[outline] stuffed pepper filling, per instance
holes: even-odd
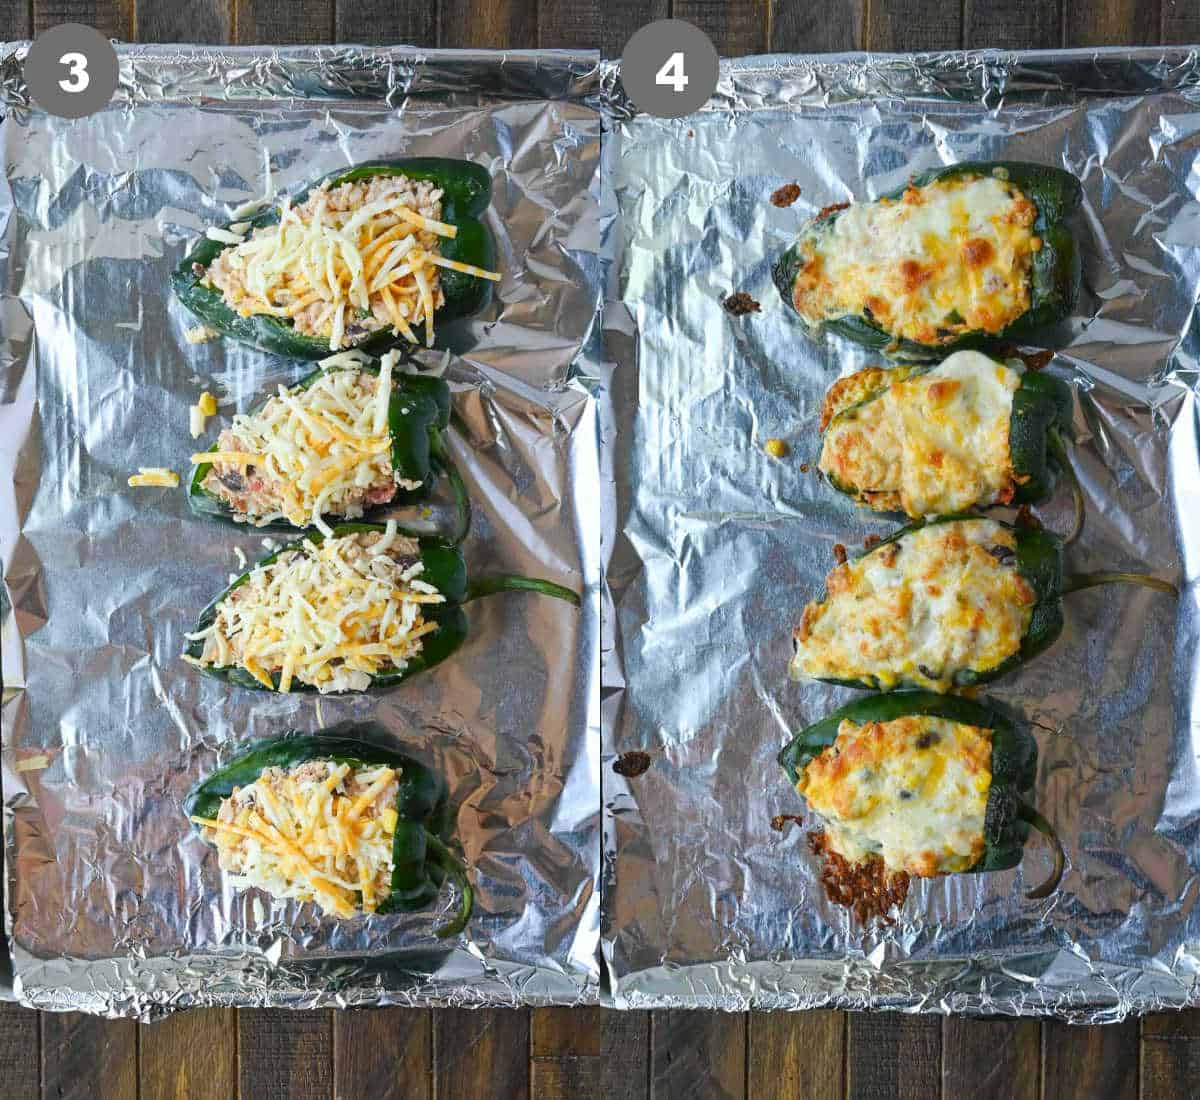
[[[860,724],[844,719],[839,725],[836,740],[801,770],[796,789],[826,824],[825,846],[852,865],[880,858],[887,870],[922,877],[966,871],[984,856],[987,807],[991,783],[992,731],[931,716],[911,716]]]
[[[895,338],[931,345],[948,343],[968,332],[998,333],[1030,309],[1032,260],[1043,244],[1033,230],[1038,208],[1015,184],[994,175],[962,175],[936,180],[921,187],[910,186],[900,197],[855,204],[808,224],[798,242],[800,264],[792,288],[793,305],[812,328],[843,316],[861,316]]]
[[[858,558],[838,565],[828,574],[826,598],[807,604],[794,637],[793,676],[870,682],[886,691],[903,682],[944,692],[954,686],[958,673],[989,671],[1019,652],[1038,596],[1019,570],[1015,531],[993,521],[980,519],[939,523],[916,528]]]
[[[389,894],[393,868],[393,841],[398,819],[396,807],[400,770],[384,765],[355,765],[313,759],[290,768],[268,767],[252,783],[236,788],[222,802],[215,818],[193,817],[205,840],[217,847],[220,866],[236,887],[262,889],[275,898],[315,902],[325,911],[345,918],[358,911],[373,912]]]
[[[891,379],[874,367],[843,380],[828,392],[822,416],[823,443],[819,466],[837,487],[877,511],[902,511],[914,518],[955,513],[1013,500],[1015,484],[1009,437],[1014,395],[1021,384],[1021,373],[976,351],[959,351],[926,372],[899,372]]]
[[[432,346],[434,313],[445,303],[438,272],[443,267],[495,281],[499,275],[441,256],[438,241],[457,236],[456,227],[441,221],[443,191],[431,182],[398,175],[376,175],[364,180],[317,186],[295,207],[284,200],[278,224],[260,226],[244,238],[235,231],[217,230],[228,244],[201,273],[202,284],[219,291],[228,307],[245,317],[263,314],[289,321],[297,333],[327,341],[332,351],[353,346],[384,328],[412,343],[420,342],[417,330],[424,327],[424,343]]]
[[[295,681],[328,693],[366,690],[376,674],[401,671],[422,651],[424,637],[438,629],[438,623],[424,616],[428,606],[445,603],[445,597],[419,577],[424,570],[417,541],[397,534],[393,522],[382,532],[360,532],[322,540],[307,540],[253,569],[218,605],[212,623],[187,638],[204,643],[197,663],[202,667],[246,669],[264,688],[288,692]]]
[[[193,464],[212,464],[200,486],[227,503],[237,520],[260,526],[282,519],[297,527],[312,524],[322,527],[322,515],[357,518],[368,509],[390,502],[399,490],[416,490],[422,484],[401,477],[392,467],[388,411],[392,395],[393,355],[384,356],[378,375],[352,367],[327,371],[308,386],[282,388],[258,412],[235,415],[232,425],[220,434],[215,450],[192,455]]]

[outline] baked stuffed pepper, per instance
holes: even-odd
[[[916,175],[904,188],[870,202],[830,206],[809,221],[773,269],[777,289],[811,337],[827,330],[899,358],[940,358],[953,350],[1023,337],[1068,315],[1078,295],[1081,258],[1065,220],[1081,202],[1081,183],[1070,173],[1041,165],[1012,162],[967,162]]]
[[[1064,869],[1064,855],[1053,829],[1030,800],[1037,772],[1037,747],[1034,738],[982,703],[926,692],[904,692],[856,700],[799,733],[778,757],[789,781],[825,826],[816,849],[826,856],[826,887],[843,888],[854,881],[850,869],[874,865],[875,881],[889,876],[930,877],[949,874],[1002,871],[1019,865],[1031,826],[1044,834],[1054,850],[1055,864],[1052,876],[1027,896],[1045,897],[1057,887]],[[840,898],[852,906],[858,898]]]
[[[991,681],[1041,653],[1055,641],[1063,629],[1062,596],[1081,589],[1107,583],[1133,583],[1175,594],[1170,582],[1138,574],[1106,572],[1064,575],[1061,542],[1043,529],[1011,526],[986,517],[968,516],[919,521],[900,530],[856,559],[840,563],[828,574],[825,594],[806,606],[793,636],[792,676],[884,691],[910,687],[943,692]]]

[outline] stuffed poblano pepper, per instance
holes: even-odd
[[[876,690],[916,687],[942,692],[990,681],[1038,655],[1055,641],[1063,628],[1062,597],[1081,589],[1107,583],[1132,583],[1175,594],[1171,583],[1141,574],[1107,572],[1064,575],[1061,542],[1044,530],[1010,526],[985,517],[944,517],[906,526],[856,559],[839,564],[829,573],[822,598],[808,604],[793,637],[792,675]]]
[[[463,605],[477,597],[503,591],[528,590],[579,605],[579,594],[547,581],[504,574],[469,579],[460,549],[444,539],[409,534],[390,522],[385,525],[365,523],[336,525],[330,537],[314,531],[274,552],[233,581],[202,613],[183,656],[204,673],[244,687],[281,692],[343,693],[389,688],[445,660],[464,643],[469,629]]]
[[[305,529],[335,517],[352,520],[379,508],[426,497],[442,471],[449,480],[458,512],[452,541],[461,541],[469,529],[470,505],[465,487],[447,452],[444,437],[451,415],[450,387],[440,378],[401,372],[395,351],[375,362],[356,352],[338,354],[291,388],[282,388],[252,411],[238,415],[208,450],[191,456],[196,467],[189,485],[189,503],[195,512],[261,527]]]
[[[1028,892],[1029,898],[1048,896],[1057,887],[1064,869],[1064,854],[1052,827],[1030,802],[1037,771],[1037,742],[986,705],[952,696],[919,691],[864,698],[843,707],[799,733],[780,754],[779,761],[792,785],[825,824],[824,849],[852,865],[878,860],[888,872],[920,877],[1006,870],[1020,864],[1030,825],[1044,834],[1054,850],[1055,866],[1049,880]]]
[[[1025,368],[1019,360],[1001,362],[976,351],[959,351],[934,366],[871,367],[839,380],[827,392],[821,416],[822,446],[819,467],[835,488],[875,511],[901,511],[913,518],[962,513],[978,507],[1038,502],[1051,494],[1059,468],[1065,469],[1074,491],[1077,529],[1081,520],[1082,497],[1066,457],[1065,435],[1070,432],[1072,397],[1069,385],[1058,378]]]
[[[491,282],[498,281],[490,237],[479,218],[490,202],[491,184],[487,170],[472,162],[442,158],[416,158],[366,164],[332,173],[295,196],[238,221],[210,229],[176,269],[171,282],[182,304],[213,332],[290,358],[317,359],[347,348],[375,350],[403,343],[433,345],[435,322],[468,315],[485,305]]]
[[[986,345],[989,341],[1017,339],[1068,316],[1078,294],[1081,264],[1074,238],[1064,221],[1081,202],[1080,182],[1066,171],[1035,164],[1011,162],[966,162],[917,175],[902,189],[869,202],[831,206],[809,221],[775,266],[774,279],[785,302],[797,313],[807,333],[816,338],[824,329],[899,358],[936,359],[953,350]]]
[[[459,888],[459,905],[453,918],[435,931],[440,938],[457,934],[465,927],[472,909],[472,892],[464,867],[450,847],[453,825],[445,780],[427,766],[403,754],[370,742],[382,732],[371,724],[350,723],[313,735],[290,735],[256,743],[195,786],[186,798],[185,810],[206,841],[217,847],[221,869],[235,877],[237,885],[261,888],[273,897],[316,902],[325,912],[341,917],[420,910],[432,905],[447,878]]]

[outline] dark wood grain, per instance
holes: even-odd
[[[829,0],[825,3],[797,3],[792,0],[772,0],[770,16],[768,49],[772,52],[799,52],[803,53],[851,51],[863,48],[864,12],[867,0]]]
[[[247,1009],[238,1011],[239,1090],[242,1097],[258,1100],[329,1100],[333,1086],[332,1013],[327,1010],[291,1011],[284,1009]]]
[[[128,40],[135,36],[136,30],[134,23],[134,0],[34,0],[33,9],[34,33],[38,33],[53,25],[70,22],[81,23],[95,27],[107,36]]]
[[[963,13],[963,45],[967,48],[1034,49],[1058,47],[1062,41],[1063,0],[964,0]]]
[[[606,1011],[602,1023],[602,1096],[607,1100],[650,1100],[650,1075],[651,1013],[644,1011]]]
[[[538,41],[538,0],[441,0],[441,45],[449,47],[496,48],[534,48]]]
[[[1193,44],[1200,43],[1200,4],[1193,0],[1161,0],[1161,41],[1170,44]]]
[[[145,42],[228,43],[232,38],[235,0],[190,0],[185,4],[175,0],[136,0],[134,7],[136,41]]]
[[[4,30],[6,38],[13,40],[31,37],[31,29],[33,25],[33,9],[32,0],[0,0],[0,25]]]
[[[1117,1024],[1098,1027],[1079,1028],[1056,1022],[1043,1023],[1043,1100],[1134,1100],[1138,1095],[1139,1028],[1136,1019]]]
[[[434,1060],[435,1094],[438,1098],[501,1096],[515,1100],[530,1100],[530,1011],[523,1009],[471,1010],[465,1009],[445,1009],[434,1014]]]
[[[334,34],[335,16],[333,4],[328,0],[235,0],[234,41],[240,44],[324,44],[330,42]]]
[[[701,1097],[717,1100],[740,1100],[746,1096],[746,1048],[747,1014],[734,1015],[717,1012],[657,1011],[652,1014],[651,1043],[651,1097],[655,1100],[696,1100]]]
[[[174,1100],[228,1100],[236,1094],[238,1076],[237,1061],[237,1013],[231,1009],[194,1009],[139,1028],[139,1072],[141,1096]]]
[[[721,56],[732,57],[763,52],[767,46],[769,0],[739,0],[735,3],[724,0],[673,0],[672,16],[695,24],[709,36]]]
[[[9,1100],[35,1100],[39,1093],[40,1081],[40,1043],[38,1014],[9,1003],[0,1003],[0,1086]]]
[[[384,1008],[343,1011],[334,1013],[333,1054],[334,1096],[339,1100],[357,1100],[362,1096],[374,1100],[429,1100],[433,1095],[433,1030],[431,1009]]]
[[[753,1100],[793,1100],[799,1096],[809,1100],[841,1100],[845,1093],[846,1015],[840,1012],[816,1010],[802,1013],[752,1013],[749,1020],[748,1053],[748,1096]]]
[[[1174,1100],[1179,1097],[1195,1096],[1200,1088],[1200,1009],[1182,1012],[1159,1014],[1145,1018],[1142,1023],[1140,1073],[1140,1100]]]
[[[602,1034],[605,1010],[597,1008],[568,1009],[563,1007],[534,1010],[531,1019],[530,1059],[530,1084],[532,1096],[540,1100],[599,1100],[603,1095],[603,1039]]]
[[[1098,46],[1148,44],[1158,42],[1160,33],[1160,10],[1158,0],[1069,0],[1066,11],[1065,28],[1065,40],[1067,46]]]
[[[888,1013],[863,1013],[848,1015],[847,1100],[925,1100],[940,1094],[941,1020],[935,1017]]]
[[[336,0],[335,41],[371,44],[434,46],[437,42],[438,5],[432,0],[425,2],[386,0]]]
[[[669,17],[668,0],[540,0],[538,7],[538,44],[545,48],[599,49],[605,57],[619,58],[628,39],[636,30],[647,23]]]
[[[1041,1028],[1038,1020],[984,1019],[946,1018],[942,1028],[942,1100],[968,1096],[972,1100],[1038,1100]]]
[[[941,3],[925,0],[868,0],[864,34],[866,48],[873,51],[895,52],[954,49],[961,47],[962,35],[962,11],[959,2]]]
[[[137,1024],[128,1020],[109,1020],[77,1013],[43,1013],[41,1018],[42,1034],[42,1096],[47,1100],[138,1100]]]

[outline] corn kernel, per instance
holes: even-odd
[[[786,458],[790,451],[789,446],[786,441],[776,438],[768,439],[764,449],[769,456],[778,459]]]
[[[204,391],[200,396],[198,403],[198,407],[201,413],[207,417],[215,416],[218,410],[216,400],[210,392]]]

